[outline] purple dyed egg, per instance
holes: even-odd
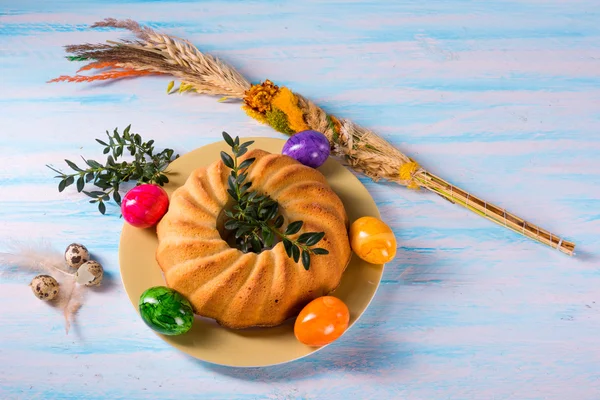
[[[330,145],[326,136],[319,132],[312,130],[306,130],[298,133],[292,136],[285,144],[281,153],[295,159],[301,163],[312,168],[316,168],[322,165],[326,161],[330,154]]]

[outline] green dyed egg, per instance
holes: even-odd
[[[193,311],[189,301],[176,291],[167,287],[161,286],[157,286],[147,290],[141,295],[139,303],[139,311],[145,323],[156,332],[166,335],[179,335],[185,333],[190,330],[194,317]]]

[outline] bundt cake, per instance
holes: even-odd
[[[252,182],[251,190],[268,195],[279,203],[285,222],[282,231],[291,221],[304,220],[303,229],[292,238],[304,232],[325,232],[325,236],[317,245],[330,251],[328,255],[312,255],[309,270],[287,256],[282,241],[259,253],[246,253],[231,247],[223,237],[222,219],[223,211],[230,203],[227,191],[227,179],[230,171],[220,160],[207,167],[198,168],[190,175],[185,184],[173,192],[168,211],[157,226],[158,245],[156,259],[163,272],[168,286],[178,291],[190,301],[196,314],[214,319],[222,325],[232,328],[242,328],[258,326],[275,326],[294,316],[310,301],[335,290],[352,255],[347,232],[348,222],[343,204],[319,171],[303,165],[290,157],[259,150],[251,150],[241,160],[253,157],[257,160],[249,167],[247,180]]]

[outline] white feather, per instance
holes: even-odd
[[[73,320],[74,320],[75,315],[83,303],[84,287],[78,284],[74,278],[65,279],[65,280],[61,286],[61,290],[58,301],[58,305],[62,308],[65,321],[65,328],[66,334],[68,334]]]
[[[0,265],[6,267],[0,270],[0,274],[14,274],[27,271],[32,272],[44,272],[51,274],[56,272],[71,275],[71,273],[66,265],[63,253],[56,250],[46,241],[42,240],[37,242],[25,243],[13,241],[6,244],[7,252],[0,252]]]
[[[71,272],[66,264],[63,252],[58,251],[51,246],[51,244],[44,240],[40,240],[36,242],[26,243],[13,241],[6,244],[7,252],[0,252],[0,266],[4,266],[5,268],[0,269],[0,275],[9,275],[22,273],[43,272],[54,277],[60,283],[60,289],[59,294],[54,301],[54,306],[63,310],[66,333],[68,333],[75,315],[83,303],[84,286],[77,284],[75,275]]]

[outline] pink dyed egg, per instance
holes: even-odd
[[[128,223],[137,228],[147,228],[156,225],[168,210],[169,200],[167,193],[160,186],[152,184],[142,184],[130,190],[124,197],[121,204],[121,209],[123,217]]]

